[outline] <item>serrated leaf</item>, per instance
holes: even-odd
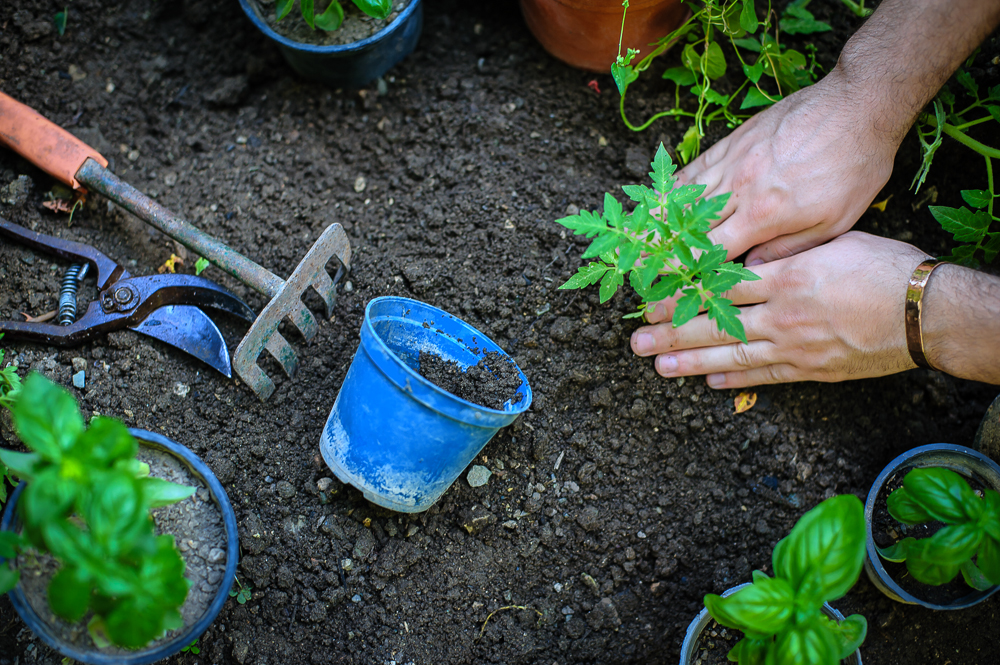
[[[997,255],[1000,254],[1000,233],[989,234],[989,241],[984,246],[984,259],[987,263],[992,262]]]
[[[579,214],[570,216],[556,220],[557,223],[571,230],[576,234],[580,235],[584,235],[589,238],[607,231],[609,227],[603,217],[587,210],[583,210]]]
[[[648,256],[643,259],[642,266],[637,273],[641,284],[644,290],[649,289],[653,282],[665,266],[665,261],[663,257],[659,256]]]
[[[656,200],[657,195],[651,190],[643,185],[626,185],[622,186],[623,192],[633,201],[639,203],[647,203],[651,200]]]
[[[705,191],[707,185],[693,184],[681,186],[673,190],[670,194],[670,198],[676,203],[681,206],[690,204],[696,201]]]
[[[960,70],[955,77],[958,82],[965,88],[972,97],[978,98],[979,87],[978,84],[969,72],[964,70]]]
[[[979,209],[986,208],[992,199],[991,193],[987,190],[961,190],[961,196],[965,202],[974,208]]]
[[[620,230],[624,229],[625,223],[622,204],[613,196],[609,193],[605,193],[604,202],[604,219],[614,228]]]
[[[600,296],[600,301],[602,304],[610,299],[624,282],[623,276],[620,272],[613,270],[609,270],[601,279],[599,292]]]
[[[627,242],[622,244],[618,258],[617,269],[619,273],[626,273],[634,269],[635,263],[639,258],[641,253],[642,247],[641,243],[631,242]]]
[[[988,105],[986,108],[990,115],[996,122],[1000,123],[1000,106]],[[1000,86],[997,87],[1000,88]]]
[[[740,310],[732,304],[731,300],[716,295],[705,299],[709,319],[714,320],[720,330],[747,344],[747,339],[743,324],[739,319]]]
[[[974,212],[964,207],[958,208],[952,208],[941,206],[928,206],[930,212],[946,231],[953,234],[955,240],[962,242],[977,242],[984,235],[992,220],[986,211],[980,210]]]
[[[617,248],[622,236],[615,233],[608,233],[595,238],[585,251],[581,257],[585,259],[598,257],[605,253],[613,250]]]
[[[560,289],[580,289],[597,283],[611,267],[599,262],[592,262],[586,266],[580,267],[577,273],[558,288]]]
[[[652,161],[651,166],[652,170],[649,174],[653,182],[654,188],[659,194],[665,194],[671,191],[676,180],[673,175],[677,167],[672,161],[664,146],[660,143]]]
[[[657,302],[673,296],[676,292],[684,283],[683,278],[675,273],[672,273],[661,277],[656,283],[651,286],[648,292],[648,302]]]
[[[663,73],[662,78],[675,82],[677,85],[688,86],[695,84],[697,80],[695,73],[686,67],[682,66],[669,68]]]
[[[743,9],[740,16],[740,26],[748,33],[752,33],[756,32],[758,26],[758,22],[755,11],[754,0],[743,0]]]
[[[672,322],[672,326],[676,328],[686,323],[699,314],[702,303],[701,297],[696,289],[692,288],[682,290],[684,295],[677,301],[674,312]]]

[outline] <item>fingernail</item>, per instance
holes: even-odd
[[[720,388],[724,385],[725,381],[725,374],[719,373],[715,374],[710,374],[706,376],[706,381],[709,387],[714,388]]]
[[[633,348],[636,354],[642,355],[652,352],[655,342],[655,341],[652,335],[648,333],[636,333],[633,340]]]
[[[660,356],[657,360],[657,369],[660,374],[671,374],[677,371],[679,364],[675,356],[664,355],[666,356]]]
[[[748,267],[752,267],[760,265],[761,265],[765,262],[761,259],[756,257],[752,259],[746,264],[747,266]]]

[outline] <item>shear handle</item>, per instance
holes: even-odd
[[[96,268],[98,289],[103,290],[110,284],[129,277],[129,273],[121,266],[93,247],[85,244],[41,234],[0,218],[0,233],[29,247],[76,263],[86,262]]]

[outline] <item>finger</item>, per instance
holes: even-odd
[[[770,365],[773,361],[774,343],[767,340],[753,340],[747,344],[735,343],[718,346],[707,346],[699,348],[675,351],[657,356],[654,365],[657,372],[666,377],[694,376],[737,371],[744,371]]]
[[[801,381],[806,379],[796,367],[786,364],[772,364],[748,370],[709,374],[706,378],[706,382],[709,387],[717,390],[726,389],[736,389],[754,386]]]
[[[743,281],[721,295],[739,306],[758,304],[766,302],[770,296],[771,284],[778,272],[779,267],[772,264],[754,267],[753,272],[761,279],[750,281]],[[679,293],[672,297],[652,304],[644,314],[645,321],[650,324],[658,324],[672,320],[677,300],[683,296]]]
[[[815,226],[797,233],[781,236],[752,248],[746,258],[746,266],[752,266],[767,263],[794,255],[820,245],[828,240],[828,230],[820,226]]]
[[[712,346],[731,345],[741,341],[718,328],[717,323],[706,315],[698,315],[677,329],[667,323],[639,328],[633,332],[630,342],[633,352],[640,356],[648,356],[681,350]],[[746,330],[749,325],[749,319],[753,318],[753,308],[746,308],[741,313],[741,319]]]

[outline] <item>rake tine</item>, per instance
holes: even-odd
[[[293,349],[280,333],[276,331],[268,338],[265,347],[267,350],[281,365],[286,374],[290,377],[294,377],[298,369],[298,361]]]
[[[312,313],[299,300],[296,307],[294,304],[288,314],[289,319],[298,329],[306,341],[311,341],[318,331],[318,326]]]

